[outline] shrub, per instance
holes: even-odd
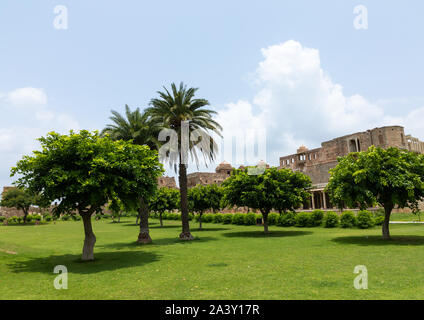
[[[227,214],[223,214],[223,218],[222,216],[223,222],[225,224],[230,224],[232,223],[233,215],[234,214],[229,213]]]
[[[256,214],[252,213],[248,213],[244,215],[244,224],[247,225],[256,225]]]
[[[68,221],[70,218],[70,216],[68,215],[63,215],[61,218],[62,221]]]
[[[103,217],[103,215],[99,213],[95,215],[95,219],[97,220],[101,220]],[[73,218],[73,214],[71,217]]]
[[[339,220],[338,214],[332,211],[330,211],[326,213],[324,217],[324,226],[327,228],[333,228],[338,226]]]
[[[80,215],[74,214],[71,216],[73,221],[80,221],[82,219]],[[101,217],[104,218],[105,218],[105,216]]]
[[[8,223],[13,224],[18,223],[18,218],[17,216],[14,216],[10,217],[7,219]]]
[[[340,223],[342,228],[351,228],[355,227],[357,223],[355,214],[351,211],[344,211],[341,216],[340,219]]]
[[[17,217],[16,221],[17,219],[17,223],[20,223],[18,224],[22,223],[23,219],[22,217]]]
[[[324,215],[324,211],[320,210],[314,210],[310,215],[310,220],[311,226],[315,227],[320,226],[321,226],[323,221]]]
[[[209,213],[208,214],[204,214],[202,218],[202,221],[206,223],[214,222],[213,221],[213,214]]]
[[[279,220],[280,215],[277,213],[270,213],[268,216],[268,225],[277,225]]]
[[[294,226],[296,222],[296,213],[292,212],[288,212],[288,213],[283,214],[279,217],[278,224],[279,226],[288,227]]]
[[[298,227],[311,227],[312,225],[312,215],[309,213],[305,212],[301,212],[295,216],[295,226]]]
[[[34,220],[34,216],[32,215],[28,215],[26,218],[26,222],[29,223],[33,220]],[[23,221],[23,217],[20,217],[19,223],[21,223]]]
[[[6,219],[6,217],[2,216],[0,216],[0,223],[4,222]]]
[[[40,221],[41,221],[41,215],[37,215],[39,214],[33,216],[33,220]]]
[[[218,214],[214,214],[214,217],[213,222],[216,223],[222,223],[223,221],[223,214],[217,213]]]
[[[371,228],[374,224],[373,225],[373,220],[371,212],[367,211],[363,210],[365,211],[360,211],[357,216],[357,226],[361,229],[366,229]]]
[[[188,216],[188,220],[190,221],[194,219],[194,215],[191,213],[189,213]],[[181,219],[181,216],[179,213],[180,217]]]
[[[48,214],[44,215],[44,220],[48,222],[50,222],[52,220],[52,216]]]
[[[244,223],[244,214],[240,213],[237,213],[233,215],[232,219],[232,223],[238,225],[243,225]]]
[[[373,224],[379,226],[383,225],[383,223],[385,219],[385,217],[383,216],[378,215],[380,216],[375,216],[373,220]]]

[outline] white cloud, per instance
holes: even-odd
[[[284,43],[262,49],[263,58],[253,76],[253,83],[257,91],[252,101],[240,101],[226,105],[219,113],[218,120],[223,125],[225,140],[229,140],[233,134],[246,128],[266,127],[267,131],[268,148],[267,161],[276,166],[280,156],[293,153],[302,143],[311,148],[320,146],[321,141],[339,136],[384,125],[395,124],[405,125],[407,133],[424,136],[424,127],[421,122],[424,115],[424,108],[415,110],[404,117],[392,117],[386,113],[384,108],[376,103],[371,102],[359,94],[348,96],[344,94],[342,85],[335,83],[321,66],[319,50],[304,47],[298,42],[291,40]]]
[[[30,153],[39,147],[38,138],[51,131],[56,131],[62,133],[67,133],[70,129],[79,130],[78,122],[71,115],[56,112],[49,107],[47,95],[43,89],[27,87],[17,89],[7,93],[0,93],[0,113],[3,115],[0,118],[0,186],[11,184],[12,180],[9,176],[11,167],[25,155]]]

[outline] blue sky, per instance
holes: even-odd
[[[9,168],[24,154],[32,150],[34,139],[52,129],[65,132],[70,128],[103,129],[112,108],[122,112],[124,105],[145,107],[163,85],[183,81],[190,86],[200,87],[199,95],[208,99],[224,124],[224,133],[243,127],[268,126],[266,161],[278,165],[278,156],[294,152],[298,143],[317,148],[322,140],[380,125],[398,123],[406,126],[406,131],[424,139],[420,117],[424,115],[424,94],[422,88],[424,45],[422,40],[424,3],[417,1],[269,1],[92,1],[21,1],[3,0],[0,4],[0,150],[0,184],[10,184]],[[53,27],[54,7],[62,4],[68,8],[68,30],[58,30]],[[368,30],[358,30],[353,27],[354,7],[364,4],[368,10]],[[320,113],[335,111],[339,115],[328,119]],[[294,87],[288,84],[295,78]]]

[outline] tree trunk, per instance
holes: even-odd
[[[266,212],[267,213],[262,213],[263,217],[264,227],[264,233],[267,234],[269,233],[268,228],[268,213]]]
[[[163,227],[162,212],[159,213],[160,227]]]
[[[27,218],[28,214],[28,211],[27,210],[23,210],[24,212],[23,223],[25,226]]]
[[[85,237],[82,256],[82,260],[85,261],[90,261],[94,260],[94,247],[96,240],[96,238],[93,232],[92,227],[91,220],[92,212],[90,211],[84,213],[80,211],[80,214],[83,220]]]
[[[140,220],[140,231],[137,242],[145,244],[153,242],[152,241],[152,240],[149,233],[149,224],[148,220],[149,216],[149,211],[148,206],[144,199],[145,198],[140,198],[140,206],[139,210]]]
[[[179,178],[180,190],[181,210],[182,228],[182,232],[179,237],[182,240],[192,240],[194,239],[190,232],[188,212],[188,208],[187,187],[187,172],[185,164],[179,163]]]
[[[383,239],[387,240],[390,239],[390,235],[389,226],[391,213],[393,209],[393,205],[386,205],[384,206],[385,212],[385,218],[382,227],[382,233]]]
[[[202,213],[200,213],[199,216],[199,230],[202,230]]]

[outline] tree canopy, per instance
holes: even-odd
[[[382,229],[384,239],[390,239],[389,226],[390,216],[392,211],[396,206],[400,208],[410,207],[413,211],[418,209],[418,202],[424,198],[424,155],[393,148],[384,149],[372,146],[365,152],[353,153],[338,159],[338,165],[330,171],[331,175],[327,188],[329,194],[332,201],[340,206],[344,203],[350,207],[359,207],[363,209],[374,206],[378,204],[385,209],[385,219]]]
[[[266,169],[263,174],[253,175],[248,175],[248,168],[234,170],[230,177],[223,182],[225,202],[231,206],[246,207],[258,210],[262,213],[264,224],[264,232],[268,233],[268,214],[274,209],[286,210],[294,208],[301,205],[310,195],[307,191],[311,183],[309,178],[300,173],[295,173],[290,170],[273,168]]]
[[[27,190],[23,188],[11,188],[10,190],[6,191],[2,194],[2,198],[0,202],[0,206],[11,208],[15,208],[22,211],[24,214],[23,220],[25,225],[29,211],[30,207],[39,203],[40,202],[39,197],[35,195]]]
[[[59,205],[54,208],[54,214],[78,212],[82,216],[85,229],[86,239],[83,251],[83,260],[92,260],[95,238],[91,225],[91,215],[96,212],[101,212],[103,206],[118,198],[124,205],[137,207],[140,195],[147,199],[153,195],[157,186],[157,179],[163,172],[162,166],[158,161],[157,152],[151,150],[146,146],[139,146],[123,140],[114,141],[107,137],[102,137],[96,132],[91,132],[84,130],[77,133],[71,131],[69,135],[63,135],[53,132],[39,139],[41,146],[41,151],[34,151],[31,156],[25,156],[12,170],[12,176],[19,175],[15,185],[19,187],[26,187],[31,193],[39,194],[42,199],[52,202],[57,200]]]
[[[151,211],[159,213],[160,225],[163,226],[162,214],[166,211],[171,211],[175,210],[179,208],[179,191],[176,189],[166,187],[158,188],[154,196],[150,199],[149,206]]]

